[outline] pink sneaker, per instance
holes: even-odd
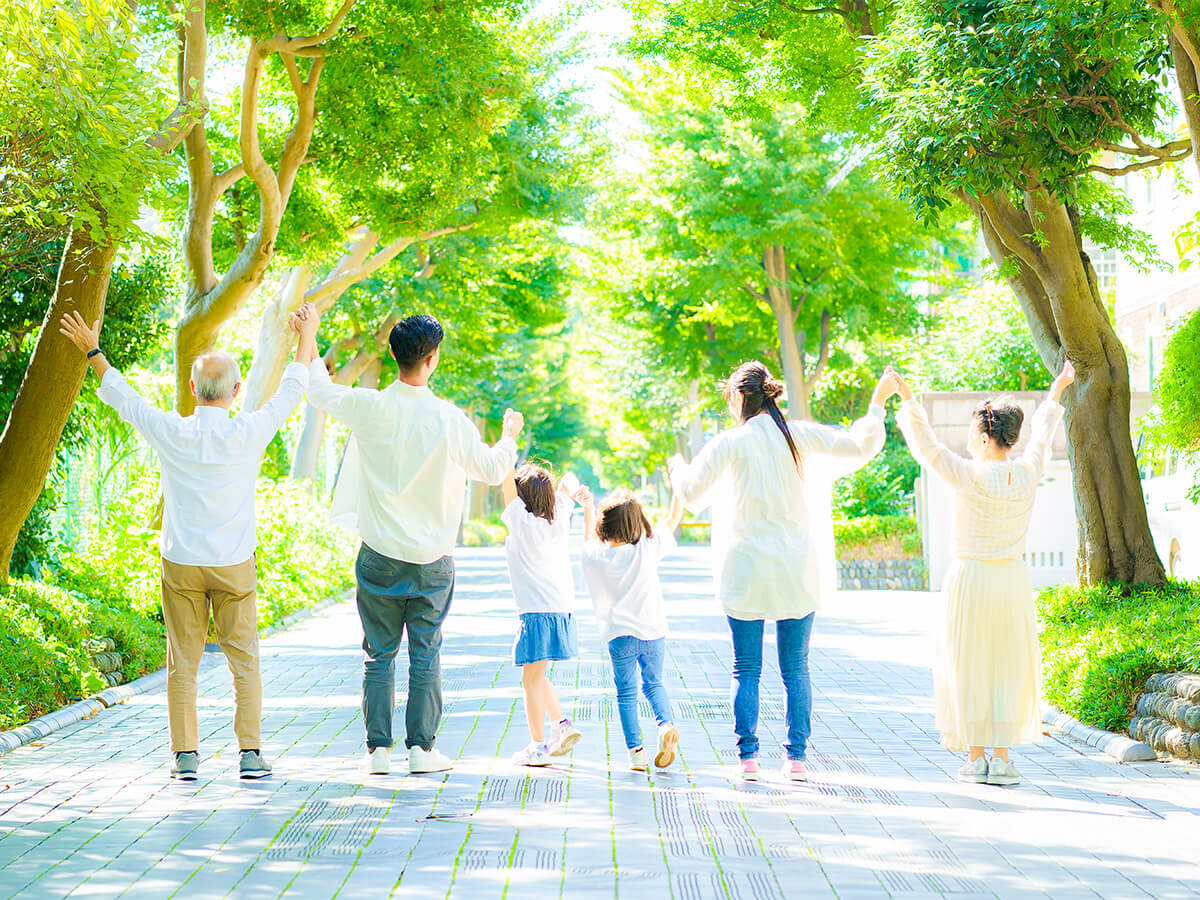
[[[742,759],[740,765],[741,777],[743,781],[757,781],[759,778],[759,768],[756,758]]]
[[[782,773],[785,779],[797,782],[802,782],[807,780],[807,775],[805,762],[800,760],[785,760],[782,767]]]

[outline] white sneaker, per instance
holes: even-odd
[[[409,768],[410,774],[424,774],[452,770],[454,761],[435,748],[426,751],[419,746],[414,746],[410,749]]]
[[[643,747],[639,747],[628,751],[629,755],[629,766],[632,771],[646,772],[649,768],[649,762]]]
[[[550,756],[560,756],[569,753],[581,737],[581,733],[574,725],[570,718],[564,718],[563,720],[553,725],[550,737],[548,741]]]
[[[512,760],[515,765],[538,767],[551,766],[551,754],[546,744],[532,742],[524,748],[513,755]]]
[[[989,768],[987,759],[982,756],[973,761],[968,761],[963,764],[958,771],[958,781],[969,783],[986,783],[988,780],[988,774]]]
[[[658,728],[659,739],[658,750],[654,760],[656,767],[661,769],[669,766],[674,761],[679,740],[679,731],[670,723],[665,723]]]
[[[1009,761],[994,756],[989,763],[986,779],[986,783],[990,785],[1014,785],[1020,783],[1020,776],[1014,765]]]
[[[369,774],[385,775],[390,773],[390,748],[381,746],[369,751],[365,761],[365,765]]]

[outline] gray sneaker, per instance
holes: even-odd
[[[240,778],[245,779],[256,779],[270,775],[272,771],[270,764],[263,757],[260,751],[252,750],[241,751],[240,764]]]
[[[196,780],[198,776],[198,753],[194,751],[175,753],[175,759],[170,773],[173,778],[180,780]]]

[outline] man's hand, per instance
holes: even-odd
[[[317,357],[316,335],[320,322],[320,315],[314,304],[310,302],[306,302],[295,312],[289,316],[289,325],[293,331],[300,335],[296,353],[297,361],[307,366]]]
[[[502,422],[502,436],[509,438],[516,439],[524,428],[524,416],[519,412],[515,411],[510,408],[505,411]]]
[[[77,310],[73,310],[72,312],[64,315],[60,321],[60,333],[67,337],[81,352],[87,353],[99,348],[100,320],[97,320],[90,329],[85,320]]]
[[[577,477],[572,472],[567,472],[561,478],[559,484],[559,489],[569,497],[574,498],[581,485]]]
[[[1055,402],[1059,402],[1065,389],[1075,381],[1076,373],[1073,365],[1069,359],[1065,359],[1061,370],[1052,383],[1050,391],[1050,396]]]

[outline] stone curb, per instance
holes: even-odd
[[[1111,756],[1121,763],[1151,761],[1156,761],[1158,756],[1155,750],[1147,744],[1122,735],[1096,728],[1065,714],[1048,704],[1043,706],[1042,722]]]
[[[0,757],[22,746],[82,720],[137,695],[148,693],[165,685],[166,671],[164,667],[125,684],[106,689],[87,698],[41,716],[12,730],[0,732]],[[286,629],[328,607],[344,601],[354,593],[352,589],[342,595],[327,598],[314,605],[291,613],[259,633],[261,638]]]

